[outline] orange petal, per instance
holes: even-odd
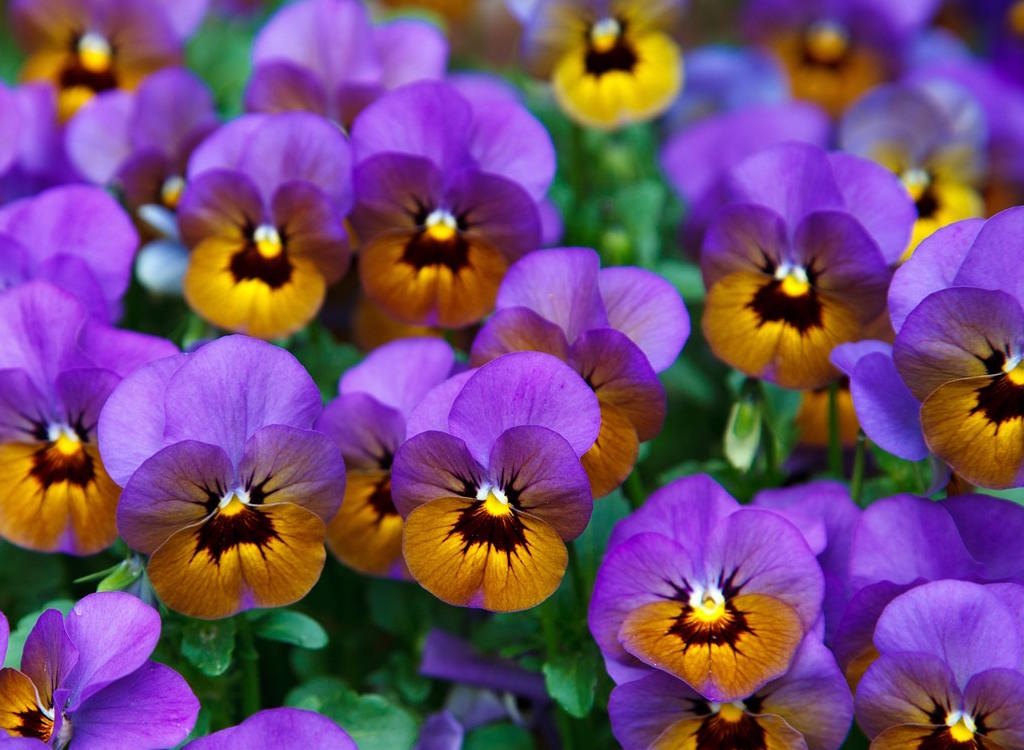
[[[631,612],[620,629],[620,639],[625,649],[647,663],[682,679],[699,692],[716,700],[732,700],[746,698],[768,681],[786,672],[804,633],[797,613],[785,603],[773,597],[759,594],[741,594],[728,602],[725,612],[717,623],[702,622],[691,610],[687,603],[676,601],[653,602]]]
[[[348,474],[344,498],[340,510],[328,526],[327,533],[328,546],[334,555],[345,564],[358,571],[373,575],[388,575],[402,560],[402,520],[391,500],[390,474],[387,470],[375,471],[353,471]]]
[[[53,729],[53,721],[39,707],[36,687],[26,675],[14,669],[6,668],[0,671],[0,729],[15,737],[34,737],[48,743]]]
[[[492,611],[514,611],[534,607],[552,594],[561,582],[568,560],[566,546],[553,528],[539,519],[510,509],[503,515],[491,515],[482,502],[455,498],[443,498],[419,506],[406,518],[403,549],[410,573],[425,588],[443,601],[460,606],[479,606]]]
[[[93,554],[110,546],[116,538],[116,509],[121,490],[109,477],[103,467],[98,451],[93,444],[80,443],[80,452],[72,456],[63,455],[48,442],[0,444],[0,536],[18,545],[40,551],[65,551],[79,555]]]
[[[799,439],[802,444],[811,446],[824,447],[829,445],[829,389],[816,389],[802,392],[800,408],[795,419],[799,434]],[[848,447],[854,447],[858,436],[859,426],[847,381],[844,380],[838,391],[838,406],[841,444]]]
[[[687,719],[671,725],[651,746],[651,750],[721,750],[739,748],[754,750],[807,750],[803,735],[778,716],[770,715],[754,715],[743,713],[737,718],[724,718],[722,714],[716,713],[701,719]]]
[[[168,607],[189,616],[210,619],[227,617],[250,607],[276,607],[291,604],[305,596],[319,578],[326,558],[324,543],[326,528],[321,518],[304,508],[288,503],[247,508],[231,515],[220,512],[201,524],[184,529],[171,536],[151,557],[148,572],[155,591]]]
[[[454,328],[477,322],[493,309],[498,287],[507,269],[507,261],[501,252],[468,233],[461,236],[467,243],[466,263],[454,271],[449,265],[435,264],[418,267],[402,259],[414,234],[407,232],[391,232],[378,235],[363,246],[360,252],[360,277],[366,294],[381,306],[385,312],[405,322],[416,325],[437,325]]]
[[[870,750],[919,750],[923,747],[948,748],[959,748],[963,750],[1004,750],[986,736],[981,743],[974,739],[966,743],[959,743],[949,736],[949,729],[944,726],[920,725],[898,725],[885,730],[875,737],[870,746]]]
[[[601,424],[598,436],[591,448],[581,458],[581,462],[589,477],[593,498],[600,498],[610,493],[624,482],[634,467],[638,454],[639,440],[632,422],[621,410],[602,400],[600,404],[601,414]]]

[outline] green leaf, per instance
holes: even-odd
[[[14,629],[10,633],[7,652],[3,666],[18,668],[20,665],[23,649],[28,636],[39,618],[46,610],[55,609],[66,615],[74,605],[73,601],[66,599],[57,599],[48,602],[40,609],[21,618]]]
[[[595,502],[592,516],[586,530],[573,542],[580,566],[585,577],[588,587],[592,585],[604,554],[609,538],[616,523],[630,514],[630,505],[619,489],[609,495]]]
[[[182,655],[203,674],[214,677],[224,674],[231,666],[235,645],[236,622],[231,619],[216,621],[206,621],[190,620],[184,625],[181,649]]]
[[[358,695],[339,679],[328,677],[315,679],[291,691],[286,699],[287,705],[316,711],[325,714],[345,728],[361,750],[409,750],[416,741],[418,733],[418,722],[409,712],[380,695],[372,694]]]
[[[144,574],[145,566],[141,559],[134,555],[115,566],[97,585],[97,592],[123,591],[133,584]]]
[[[277,609],[260,615],[254,624],[254,632],[257,637],[289,644],[311,650],[323,649],[329,642],[328,634],[318,622],[307,615],[293,610]]]
[[[492,750],[496,748],[503,750],[534,750],[535,746],[532,736],[525,728],[511,723],[499,723],[485,726],[468,733],[463,743],[462,750]]]
[[[547,661],[543,666],[546,686],[549,693],[567,713],[576,718],[584,718],[593,707],[600,663],[600,659],[595,649],[588,644],[582,653],[562,653]]]

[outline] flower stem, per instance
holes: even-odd
[[[638,470],[634,468],[624,484],[623,489],[632,509],[636,509],[643,505],[646,499],[646,492]]]
[[[238,648],[237,655],[241,665],[242,693],[242,706],[245,718],[257,713],[261,707],[259,661],[259,653],[256,646],[251,622],[243,612],[237,619]]]
[[[866,451],[866,436],[862,431],[858,433],[854,458],[853,469],[851,480],[851,497],[856,504],[860,504],[863,492],[863,483],[865,467]]]
[[[829,449],[828,456],[830,473],[838,477],[842,477],[842,446],[840,436],[838,393],[839,389],[838,382],[833,382],[829,388],[828,408],[829,426]]]

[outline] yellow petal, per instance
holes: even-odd
[[[632,471],[638,455],[639,441],[636,430],[630,420],[621,410],[600,399],[601,423],[598,436],[591,448],[581,457],[581,461],[590,481],[593,498],[604,497],[623,483]]]
[[[352,471],[347,475],[344,499],[340,509],[328,526],[328,546],[338,559],[355,570],[372,575],[388,575],[402,562],[402,520],[391,500],[390,471]]]
[[[26,675],[16,670],[7,668],[0,670],[0,729],[15,737],[32,737],[48,742],[52,733],[53,721],[39,707],[36,687]]]

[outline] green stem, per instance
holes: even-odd
[[[589,587],[584,578],[578,555],[574,544],[570,542],[567,546],[568,554],[568,569],[581,611],[585,612],[589,601]]]
[[[547,660],[552,660],[561,653],[558,622],[559,612],[556,601],[552,598],[543,604],[541,608],[541,621],[546,650]],[[556,702],[554,711],[563,750],[573,750],[572,720]]]
[[[830,472],[837,477],[842,477],[842,470],[843,458],[840,431],[838,393],[839,389],[838,382],[833,382],[829,388],[828,408],[829,426],[829,450],[828,455]]]
[[[642,506],[646,499],[646,492],[638,470],[634,468],[624,484],[623,490],[631,506],[634,510]]]
[[[761,412],[762,433],[761,442],[764,451],[765,467],[765,475],[769,485],[774,485],[778,479],[779,463],[777,447],[773,430],[774,420],[774,413],[764,381],[749,379],[744,385],[744,389],[755,395],[758,401]]]
[[[858,433],[851,480],[851,496],[854,502],[859,505],[862,497],[866,454],[866,439],[865,435],[862,431]]]
[[[244,613],[236,619],[238,640],[237,655],[241,666],[242,692],[242,706],[244,717],[248,717],[259,711],[261,707],[259,657],[251,622]]]

